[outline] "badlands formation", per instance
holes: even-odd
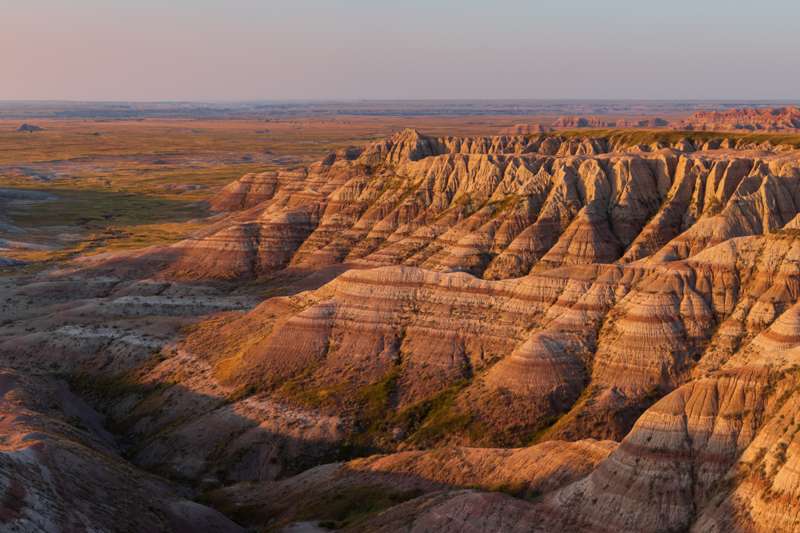
[[[76,530],[202,530],[279,529],[287,525],[355,531],[800,531],[800,153],[795,146],[722,135],[687,136],[637,145],[622,136],[586,137],[545,133],[478,138],[429,137],[407,129],[383,141],[333,153],[309,168],[244,175],[211,201],[217,214],[205,230],[175,245],[78,260],[65,269],[0,284],[3,440],[0,456],[1,525],[9,531],[43,530],[56,522]]]
[[[724,111],[703,111],[697,112],[675,125],[680,129],[690,130],[723,131],[748,130],[753,131],[786,132],[797,132],[800,128],[800,108],[789,106],[790,107],[756,109],[752,108],[735,109]]]
[[[627,118],[613,119],[601,116],[562,116],[553,121],[551,127],[559,129],[592,128],[597,129],[620,128],[667,128],[684,131],[733,132],[741,131],[760,132],[774,132],[797,133],[800,129],[800,108],[792,106],[771,108],[745,108],[720,111],[698,111],[683,119],[671,120],[655,117],[635,119]],[[519,124],[508,133],[534,133],[535,127],[525,129]]]

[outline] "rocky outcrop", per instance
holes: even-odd
[[[793,106],[786,107],[760,108],[755,107],[723,110],[698,111],[686,118],[669,121],[660,117],[622,118],[617,119],[600,116],[560,116],[550,126],[560,129],[607,129],[611,128],[630,129],[640,128],[644,129],[669,128],[677,130],[692,131],[725,132],[745,131],[756,132],[800,132],[800,108]]]
[[[168,249],[173,258],[157,275],[171,279],[246,279],[283,272],[308,273],[338,265],[351,270],[321,289],[296,298],[270,300],[247,315],[189,337],[186,349],[217,368],[212,378],[228,386],[263,392],[300,407],[320,409],[329,416],[348,411],[341,434],[367,436],[369,444],[392,449],[400,443],[435,444],[525,445],[542,432],[561,438],[623,438],[641,412],[655,399],[688,381],[695,368],[716,368],[783,308],[765,298],[794,283],[792,274],[774,277],[792,239],[763,239],[796,220],[800,198],[798,160],[793,152],[657,148],[649,151],[604,138],[518,137],[472,138],[428,138],[411,129],[361,150],[332,156],[302,172],[276,180],[271,196],[218,222],[206,232]],[[398,418],[373,429],[366,397],[377,387],[388,395],[378,408]],[[406,414],[446,401],[441,416],[408,422]],[[769,245],[761,261],[753,250],[759,243]],[[752,281],[759,278],[772,280],[764,287]]]
[[[560,116],[552,124],[553,127],[558,128],[574,129],[575,128],[607,128],[615,126],[615,122],[598,117],[568,116]]]
[[[516,278],[534,270],[572,264],[587,264],[637,260],[658,253],[661,260],[682,259],[731,237],[767,233],[779,229],[798,213],[798,163],[792,152],[714,151],[618,145],[603,139],[542,136],[459,139],[426,137],[412,130],[343,157],[335,155],[306,170],[246,176],[225,189],[212,203],[219,208],[243,209],[192,239],[152,254],[170,263],[160,275],[173,279],[237,279],[267,276],[287,268],[306,270],[341,264],[371,266],[404,264],[442,271],[462,271],[490,279]]]
[[[612,128],[647,128],[651,129],[656,128],[662,128],[669,125],[668,121],[660,117],[644,118],[628,118],[612,119],[595,116],[560,116],[552,123],[552,127],[566,129],[591,128],[601,129]]]
[[[16,131],[19,132],[32,133],[42,131],[45,129],[41,127],[33,124],[24,123],[18,127]]]
[[[521,449],[445,448],[429,451],[417,451],[370,457],[337,464],[324,465],[283,480],[265,483],[241,483],[212,493],[208,498],[221,508],[226,509],[242,519],[243,523],[262,524],[278,527],[310,515],[320,520],[336,522],[342,518],[333,502],[353,498],[383,500],[390,505],[440,491],[467,488],[489,490],[521,497],[537,498],[584,477],[617,446],[614,442],[589,440],[571,443],[552,441]]]
[[[792,106],[787,107],[765,108],[745,108],[722,111],[700,111],[681,121],[674,126],[678,129],[687,130],[710,131],[735,131],[739,130],[752,131],[783,132],[795,132],[800,131],[800,108]]]
[[[532,135],[550,132],[552,128],[537,123],[531,124],[520,123],[504,129],[499,132],[502,135]]]

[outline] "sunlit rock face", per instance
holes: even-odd
[[[227,220],[171,250],[174,259],[161,274],[176,279],[238,279],[271,274],[286,268],[313,269],[340,263],[364,266],[405,265],[446,272],[461,271],[488,279],[518,278],[536,270],[575,264],[629,262],[656,255],[662,261],[682,259],[733,237],[764,234],[780,229],[797,214],[799,163],[791,151],[763,151],[763,147],[730,140],[726,149],[696,146],[686,138],[670,144],[633,145],[602,138],[565,138],[546,134],[472,138],[429,138],[411,129],[362,149],[337,152],[307,169],[247,175],[225,188],[211,203],[218,209],[237,210]]]

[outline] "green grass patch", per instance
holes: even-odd
[[[328,529],[340,529],[357,523],[387,509],[422,495],[422,490],[393,490],[383,486],[356,486],[331,489],[308,493],[303,498],[289,502],[269,502],[241,505],[234,505],[215,491],[207,492],[199,499],[200,503],[212,506],[240,524],[257,528],[261,531],[276,531],[290,523],[303,521],[316,522]]]
[[[207,215],[207,209],[199,202],[172,200],[135,193],[98,190],[48,189],[57,199],[23,206],[11,206],[7,213],[14,223],[24,228],[38,228],[50,226],[77,226],[87,230],[98,230],[113,226],[128,226],[183,221]]]
[[[479,440],[483,432],[482,424],[474,418],[473,414],[461,412],[456,405],[456,399],[459,393],[469,384],[469,380],[463,379],[429,399],[422,401],[403,410],[395,415],[390,422],[393,426],[402,427],[409,436],[407,441],[420,448],[427,448],[435,446],[445,438],[454,434],[467,433],[472,440]]]
[[[398,429],[402,432],[402,440],[421,448],[433,447],[447,437],[456,434],[465,434],[477,442],[486,434],[486,428],[471,414],[459,411],[456,405],[456,396],[470,383],[467,379],[461,380],[433,396],[398,411],[395,405],[401,367],[395,366],[376,382],[355,388],[345,383],[322,387],[309,387],[310,376],[306,375],[287,381],[279,390],[279,394],[306,407],[352,413],[355,420],[352,433],[341,446],[338,459],[344,460],[393,450],[397,444],[392,432]]]
[[[322,526],[331,529],[340,529],[351,525],[396,505],[420,496],[422,492],[417,490],[405,491],[399,491],[389,490],[383,487],[354,487],[325,494],[306,503],[296,516],[297,521],[315,520],[320,522]]]

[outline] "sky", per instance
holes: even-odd
[[[800,99],[800,3],[796,0],[672,0],[668,2],[616,0],[390,0],[0,0],[0,99],[140,100],[419,99],[548,98],[639,99]]]

